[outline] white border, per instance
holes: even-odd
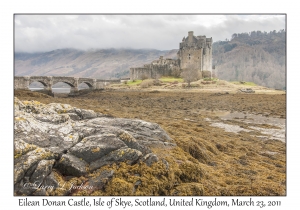
[[[12,1],[4,0],[1,5],[1,40],[1,70],[2,74],[1,87],[1,94],[2,100],[1,107],[3,115],[1,121],[1,130],[4,135],[1,135],[1,162],[0,207],[18,207],[18,199],[21,197],[13,197],[13,155],[11,154],[13,149],[12,139],[13,127],[13,31],[13,14],[16,13],[236,13],[287,13],[287,73],[287,161],[287,197],[255,197],[252,199],[271,200],[269,199],[282,200],[282,205],[278,209],[285,209],[288,207],[299,207],[298,201],[299,183],[297,177],[299,171],[298,133],[299,101],[298,103],[299,77],[298,54],[296,50],[298,43],[299,17],[296,9],[298,5],[292,3],[267,0],[263,1],[254,0],[243,2],[239,0],[229,1],[200,1],[196,0],[184,1],[162,1],[158,0],[146,1],[101,1],[97,0],[83,1],[68,0],[68,1],[57,0],[47,1],[29,0],[25,1],[19,0]],[[230,200],[235,197],[224,197],[224,200]],[[70,199],[62,197],[55,197],[55,199]],[[21,207],[25,210],[33,207]],[[248,197],[239,197],[245,199]],[[75,207],[67,207],[70,209]]]

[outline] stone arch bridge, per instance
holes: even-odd
[[[30,84],[34,82],[39,82],[44,85],[44,89],[47,91],[52,92],[52,86],[58,82],[62,82],[68,84],[71,88],[70,93],[73,93],[78,92],[78,86],[82,83],[84,83],[88,85],[89,89],[93,90],[94,89],[102,89],[103,87],[109,83],[118,83],[121,81],[119,80],[104,80],[89,78],[66,77],[60,76],[15,76],[14,79],[14,89],[29,89]]]

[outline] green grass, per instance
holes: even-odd
[[[161,82],[168,83],[175,82],[175,81],[179,82],[183,82],[184,81],[183,78],[179,78],[169,77],[162,77],[159,79]]]
[[[213,78],[205,78],[202,80],[207,81],[217,81],[218,79],[219,78],[215,78],[211,77]]]
[[[230,83],[238,85],[253,86],[257,86],[255,83],[251,82],[242,81],[244,82],[242,83],[239,81],[231,81]]]
[[[142,82],[142,80],[135,80],[133,81],[128,81],[126,85],[132,86],[141,84]]]
[[[181,83],[184,82],[183,78],[167,77],[161,77],[159,80],[164,83],[171,83],[176,81]],[[132,86],[136,85],[140,85],[142,82],[142,80],[135,80],[134,82],[132,81],[128,81],[126,85]]]

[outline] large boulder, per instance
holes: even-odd
[[[63,188],[59,188],[60,182],[67,183],[70,178],[76,179],[78,183],[85,179],[90,183],[94,183],[98,180],[102,180],[97,189],[102,189],[107,181],[107,178],[111,179],[113,175],[112,171],[104,172],[97,177],[89,178],[90,174],[95,172],[105,166],[124,162],[131,165],[141,162],[145,162],[149,167],[155,162],[160,160],[158,156],[152,152],[152,148],[167,148],[177,146],[174,142],[162,128],[157,124],[135,119],[124,119],[108,117],[100,113],[96,113],[91,110],[79,109],[66,104],[62,104],[52,103],[47,105],[34,101],[21,101],[15,98],[14,105],[15,109],[14,134],[15,132],[14,147],[15,156],[14,167],[14,182],[16,195],[54,195]],[[66,190],[61,194],[66,194],[71,193]],[[169,163],[162,159],[165,165]]]
[[[115,118],[97,118],[89,121],[91,123],[97,125],[104,125],[119,128],[128,132],[139,143],[146,146],[155,147],[163,147],[170,142],[174,142],[172,140],[163,129],[161,129],[159,125],[155,123],[146,122],[142,120],[138,120]]]
[[[116,137],[116,135],[112,134],[104,134],[100,135],[99,135],[87,137],[72,147],[69,151],[76,156],[83,159],[89,163],[96,160],[101,158],[106,155],[115,150],[117,150],[123,147],[126,147],[126,144],[121,140]]]
[[[105,165],[109,165],[115,163],[123,162],[127,162],[128,164],[132,164],[137,162],[142,156],[142,154],[140,151],[130,148],[123,148],[121,149],[115,150],[110,153],[104,157],[99,159],[95,161],[90,164],[90,170],[93,171],[96,169],[100,168]]]

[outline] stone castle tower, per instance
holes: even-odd
[[[181,71],[185,69],[196,69],[200,71],[212,71],[212,38],[206,38],[206,36],[194,36],[192,31],[188,32],[188,37],[184,37],[182,41],[179,45],[179,50],[177,54],[177,59],[164,59],[162,56],[157,60],[152,61],[150,64],[146,64],[142,67],[130,68],[130,80],[145,78],[156,78],[157,75],[164,76],[174,76],[176,72]]]
[[[193,31],[189,31],[191,32],[188,32],[188,37],[184,37],[182,41],[179,45],[179,50],[177,54],[178,58],[180,62],[180,67],[181,69],[190,68],[195,68],[200,70],[201,71],[205,70],[210,71],[212,70],[212,38],[206,38],[206,36],[195,36],[193,35]]]

